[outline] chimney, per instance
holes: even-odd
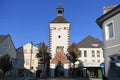
[[[117,6],[118,5],[113,5],[115,6],[111,6],[105,7],[103,9],[103,14],[107,13],[108,12],[113,9],[113,8]]]

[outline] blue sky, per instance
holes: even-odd
[[[77,43],[89,35],[90,35],[101,40],[103,40],[102,31],[96,23],[96,19],[102,15],[103,14],[102,11],[104,5],[107,6],[115,5],[120,3],[120,0],[60,0],[62,1],[58,0],[0,0],[0,34],[2,35],[6,34],[10,34],[14,43],[15,47],[17,48],[29,42],[33,41],[34,44],[36,44],[43,41],[48,45],[49,43],[49,22],[51,22],[56,16],[56,9],[60,3],[61,3],[64,9],[64,17],[70,22],[71,22],[70,41],[72,44],[73,42]]]

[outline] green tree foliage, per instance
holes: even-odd
[[[3,55],[0,59],[0,68],[3,72],[3,75],[7,74],[5,73],[11,70],[12,68],[12,61],[10,55],[7,54]]]

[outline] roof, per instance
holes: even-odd
[[[62,14],[62,16],[58,16],[53,20],[49,23],[69,23],[63,16]],[[63,5],[60,5],[56,8],[59,9],[63,9],[63,10],[65,9],[61,6]]]
[[[98,39],[91,36],[89,36],[87,37],[78,43],[77,46],[79,48],[94,48],[96,47],[99,48],[97,47],[101,48],[102,46],[102,41],[101,41]],[[93,46],[92,47],[92,45],[93,45]],[[94,47],[94,45],[95,45],[95,46]]]
[[[59,9],[63,9],[62,5],[60,5],[56,8]]]
[[[8,37],[10,35],[0,35],[0,43]]]
[[[112,6],[104,7],[103,10],[104,13],[103,14],[107,13],[108,12],[113,9],[113,8],[117,6],[118,5],[114,5]]]
[[[70,23],[62,16],[58,16],[51,22],[49,23]]]
[[[103,22],[117,14],[120,13],[120,4],[118,5],[111,10],[100,17],[96,20],[97,23],[100,27],[101,29],[102,27]]]

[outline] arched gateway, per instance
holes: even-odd
[[[50,40],[49,42],[50,46],[49,44],[50,48],[50,51],[52,58],[50,62],[50,76],[53,77],[59,77],[61,76],[68,77],[69,73],[69,71],[68,71],[70,66],[69,65],[69,60],[67,60],[66,55],[68,46],[70,45],[70,22],[69,22],[63,17],[64,15],[64,8],[60,5],[59,5],[56,10],[57,12],[57,16],[53,21],[49,23],[50,27],[50,36],[49,34]]]
[[[60,62],[59,61],[55,69],[55,77],[63,77],[64,75],[64,65]]]
[[[51,66],[55,66],[54,67],[53,71],[55,72],[50,73],[53,75],[55,75],[51,77],[68,77],[69,71],[68,73],[69,67],[69,62],[63,52],[64,52],[63,49],[63,47],[62,46],[58,46],[56,49],[56,54],[54,58],[52,59],[50,65],[51,63]],[[52,65],[52,64],[53,64],[54,65]]]

